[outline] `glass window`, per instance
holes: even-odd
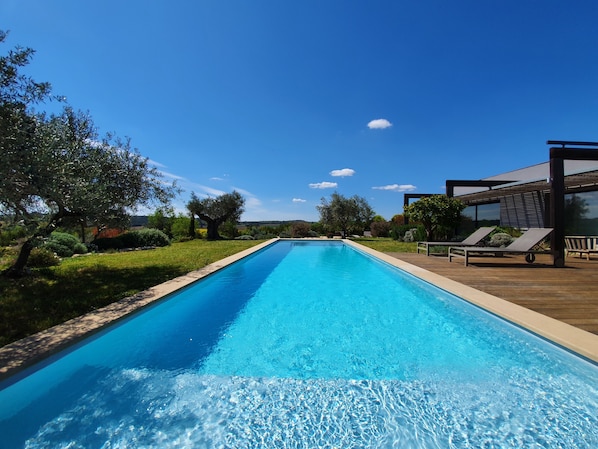
[[[564,211],[565,219],[565,234],[570,235],[598,235],[598,191],[592,191],[565,195],[565,207]]]

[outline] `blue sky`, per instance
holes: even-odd
[[[549,160],[546,140],[598,140],[598,1],[590,0],[553,1],[549,0],[287,1],[279,0],[157,1],[3,0],[0,4],[0,29],[11,31],[1,53],[20,44],[37,50],[27,72],[39,81],[50,81],[55,94],[64,95],[74,108],[89,111],[102,134],[109,131],[126,138],[184,190],[174,205],[182,211],[193,190],[199,197],[238,191],[247,199],[242,220],[318,220],[317,205],[335,191],[346,196],[361,195],[385,219],[402,212],[403,193],[444,193],[445,179],[479,179]]]

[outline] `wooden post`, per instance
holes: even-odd
[[[553,255],[553,265],[560,268],[565,266],[565,244],[564,239],[565,235],[564,202],[565,189],[564,176],[564,159],[558,155],[560,148],[550,148],[550,221],[549,225],[553,228],[551,243],[551,247]]]

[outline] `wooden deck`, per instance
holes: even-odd
[[[472,257],[469,266],[465,267],[462,260],[455,260],[449,264],[447,256],[427,256],[423,254],[403,253],[387,253],[387,254],[424,269],[556,319],[598,335],[598,256],[594,256],[592,260],[581,259],[576,256],[567,256],[565,268],[553,268],[551,255],[538,255],[535,264],[527,264],[522,256],[486,257]]]

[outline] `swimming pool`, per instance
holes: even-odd
[[[337,241],[280,241],[202,280],[81,343],[0,384],[0,447],[288,447],[371,448],[598,447],[598,367],[435,287]]]

